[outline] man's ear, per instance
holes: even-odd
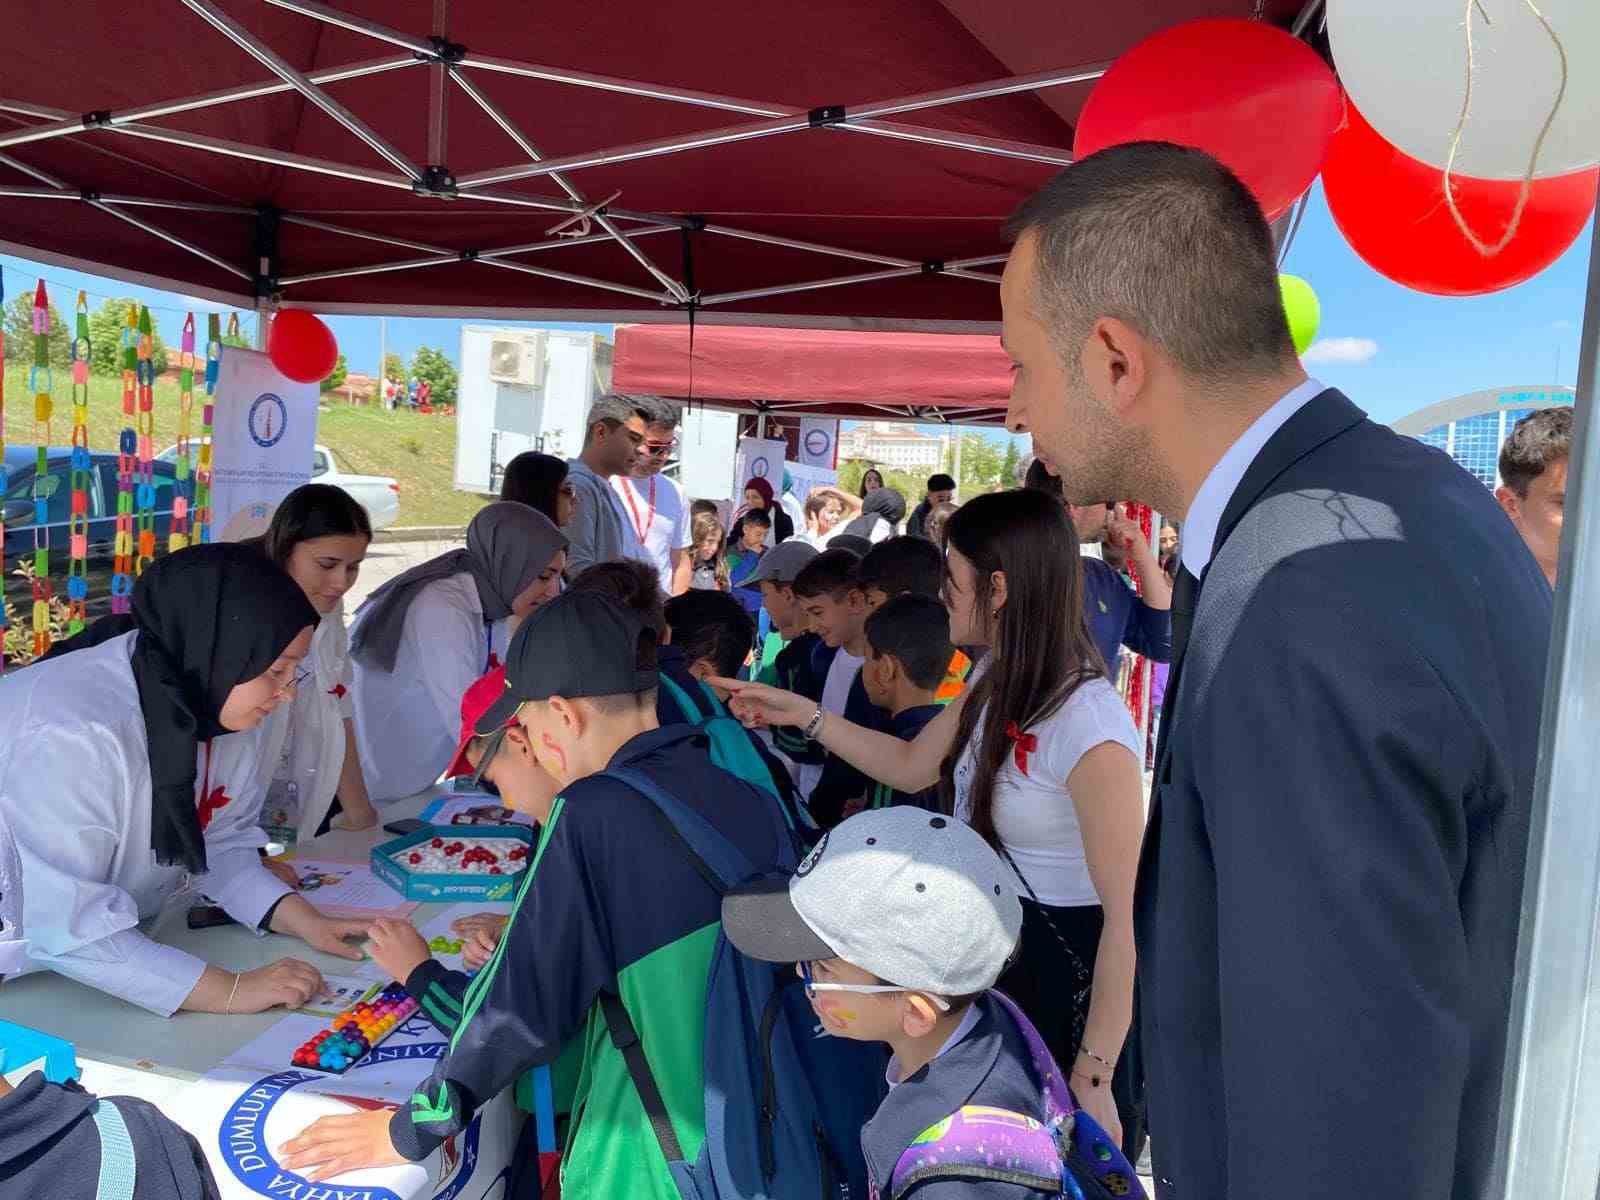
[[[548,701],[551,710],[574,738],[581,737],[585,731],[587,726],[585,715],[580,708],[565,697],[551,696]]]
[[[1503,484],[1496,489],[1494,494],[1496,499],[1509,518],[1514,522],[1520,519],[1520,512],[1521,498],[1508,486]]]
[[[529,761],[533,761],[532,744],[525,730],[517,723],[507,728],[504,738],[505,744],[509,745],[520,756]]]

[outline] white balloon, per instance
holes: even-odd
[[[1328,0],[1328,30],[1337,71],[1353,103],[1382,136],[1410,156],[1443,169],[1463,105],[1467,75],[1466,15],[1472,11],[1473,70],[1471,104],[1454,163],[1456,173],[1484,179],[1521,179],[1528,170],[1530,156],[1561,84],[1561,65],[1556,46],[1525,0],[1356,0]],[[1567,56],[1566,92],[1535,166],[1536,178],[1562,174],[1600,164],[1600,0],[1537,0],[1539,9],[1559,38]]]

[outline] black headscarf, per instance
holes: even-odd
[[[882,519],[890,526],[892,533],[906,515],[907,505],[904,496],[894,488],[882,487],[868,494],[863,502],[862,515],[846,525],[845,532],[870,538],[878,520]]]
[[[351,655],[362,663],[393,673],[408,610],[424,585],[465,572],[472,575],[486,621],[510,616],[514,600],[529,587],[568,543],[567,537],[542,512],[519,503],[501,501],[482,508],[468,526],[466,548],[448,552],[408,570],[373,592],[358,610],[360,617],[351,637]]]
[[[195,795],[198,744],[230,732],[219,723],[222,709],[233,687],[263,675],[302,631],[316,626],[320,618],[297,583],[254,548],[227,542],[193,546],[155,561],[138,579],[132,595],[132,616],[137,634],[131,660],[145,725],[152,790],[151,845],[159,864],[180,865],[195,875],[206,871],[206,855]]]

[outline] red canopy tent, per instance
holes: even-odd
[[[1304,0],[1148,0],[1143,5],[981,0],[698,0],[521,9],[490,0],[157,0],[152,4],[21,4],[10,16],[0,97],[0,250],[246,306],[279,304],[338,312],[642,321],[766,324],[989,331],[998,315],[999,224],[1021,199],[1068,161],[1076,112],[1105,63],[1151,32],[1190,17],[1229,15],[1289,23]]]
[[[708,405],[769,413],[822,414],[831,418],[987,424],[1001,424],[1011,384],[1009,361],[995,336],[711,326],[694,330],[692,365],[689,330],[681,326],[637,325],[617,329],[613,382],[617,390],[655,394]]]

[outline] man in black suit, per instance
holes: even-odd
[[[1368,1190],[1415,1198],[1479,1197],[1487,1186],[1497,1120],[1551,610],[1551,588],[1486,489],[1439,452],[1373,423],[1344,396],[1305,377],[1285,326],[1270,232],[1249,190],[1202,152],[1144,142],[1104,151],[1069,167],[1019,211],[1002,291],[1005,344],[1017,367],[1010,419],[1062,473],[1079,504],[1109,495],[1137,497],[1183,522],[1182,566],[1174,598],[1174,662],[1135,905],[1139,969],[1139,1037],[1160,1196],[1211,1200],[1320,1200]]]

